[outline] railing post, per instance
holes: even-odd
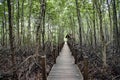
[[[42,76],[43,80],[47,80],[47,76],[46,69],[46,56],[44,56],[46,55],[42,56]]]
[[[88,80],[88,56],[84,56],[84,80]]]
[[[56,52],[54,47],[53,51],[54,57],[54,63],[56,63]]]
[[[72,56],[74,56],[74,50],[72,46],[71,48]]]
[[[77,64],[77,49],[74,49],[74,54],[75,60],[75,64]]]

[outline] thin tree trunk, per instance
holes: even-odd
[[[6,4],[5,6],[6,1],[4,1],[4,25],[5,31],[3,32],[6,32],[6,34],[3,36],[5,36],[5,40],[4,45],[7,46],[7,41],[8,43],[7,39],[7,27],[6,21],[7,23],[6,18],[6,9],[5,8]]]
[[[104,49],[105,43],[104,35],[103,30],[103,24],[102,26],[103,22],[102,12],[100,8],[99,10],[99,17],[100,29],[100,35],[102,46],[102,53],[103,59],[102,57],[103,61],[103,67],[106,68],[107,67],[106,56],[106,49]]]
[[[119,48],[119,44],[120,46],[119,39],[118,28],[117,21],[117,17],[116,4],[116,0],[113,0],[112,4],[113,8],[113,37],[115,41],[115,46],[118,52]]]
[[[12,57],[11,61],[12,59],[13,72],[13,76],[12,80],[17,80],[17,77],[16,79],[14,71],[16,62],[15,59],[15,52],[14,39],[14,35],[13,31],[14,33],[13,28],[13,12],[12,14],[13,3],[12,5],[13,1],[11,0],[7,0],[8,12],[9,26],[9,35],[10,47],[11,59]]]
[[[93,42],[92,34],[93,34],[91,29],[90,24],[88,20],[88,16],[86,19],[89,32],[87,33],[91,36],[89,36],[90,44],[88,44],[92,46]]]
[[[6,45],[5,44],[5,41],[4,43],[5,39],[5,27],[4,18],[2,16],[2,46]]]
[[[12,12],[12,5],[11,7],[12,0],[7,0],[8,7],[8,11],[9,15],[8,13],[9,18],[8,16],[9,20],[9,36],[10,44],[10,48],[12,55],[11,54],[12,58],[12,64],[15,65],[15,54],[14,43],[14,39],[13,26],[13,20],[12,15],[13,17]]]
[[[19,0],[17,0],[17,18],[16,16],[17,20],[17,36],[18,46],[20,46],[20,37],[19,30],[20,32],[19,27],[19,17],[20,19],[19,10]]]
[[[96,19],[95,14],[96,16],[95,11],[95,3],[93,1],[93,22],[94,34],[94,47],[95,49],[97,44],[96,39],[96,23],[95,25],[96,22],[95,17]]]
[[[102,2],[102,1],[97,2],[97,1],[94,0],[96,5],[95,4],[98,14],[99,18],[100,30],[100,36],[101,44],[102,50],[101,48],[102,54],[103,67],[106,68],[107,67],[106,56],[105,42],[103,30],[103,17],[101,8],[102,4],[101,6]]]
[[[22,11],[21,16],[21,39],[20,44],[23,44],[21,43],[25,44],[24,39],[25,30],[23,29],[24,27],[24,1],[26,0],[23,0],[22,3],[22,9],[21,13]]]
[[[109,18],[110,28],[110,32],[112,33],[113,32],[112,29],[113,31],[112,25],[112,21],[110,8],[109,0],[107,0],[108,10],[109,14]],[[111,37],[112,35],[114,34],[110,34]],[[111,39],[113,38],[109,38]]]
[[[118,13],[119,15],[119,20],[118,18],[119,23],[118,21],[119,25],[119,36],[120,34],[120,2],[118,3],[119,9]],[[120,48],[120,35],[119,37],[119,48]],[[120,53],[120,49],[119,49],[119,53]]]
[[[119,31],[120,29],[120,2],[118,3],[119,9],[118,13],[119,15]]]
[[[40,11],[39,21],[39,25],[37,26],[36,33],[36,50],[35,55],[37,55],[36,58],[37,62],[40,63],[38,61],[39,49],[41,41],[41,33],[39,36],[39,32],[41,28],[41,24],[44,29],[45,27],[44,28],[45,24],[45,18],[44,20],[45,16],[45,13],[43,9],[43,8],[45,5],[46,4],[42,4],[45,2],[40,0],[40,5],[43,5],[41,6],[40,7],[41,10]],[[41,74],[37,73],[37,76],[40,77],[40,75]],[[42,40],[44,37],[43,36],[43,32],[42,35]],[[39,80],[39,78],[35,79],[38,80]],[[43,19],[43,23],[41,22]],[[39,38],[40,36],[40,40]],[[45,8],[44,7],[44,9],[45,9]],[[43,25],[44,25],[44,26],[43,27]],[[39,42],[40,42],[40,43],[39,44]]]
[[[2,46],[5,46],[5,33],[6,21],[5,8],[5,0],[4,2],[4,6],[3,7],[4,11],[3,14],[4,16],[2,18]]]
[[[32,8],[32,1],[34,0],[30,0],[29,5],[29,14],[28,27],[28,31],[27,36],[28,34],[27,39],[28,43],[26,44],[30,45],[31,39],[31,20]]]
[[[42,20],[43,23],[42,24],[43,28],[42,26],[43,29],[42,30],[42,39],[43,51],[45,47],[44,41],[45,39],[44,40],[45,34],[45,14],[46,4],[45,0],[42,0],[42,14],[43,12],[42,17],[43,17]]]
[[[74,18],[73,16],[73,20],[72,20],[74,28],[73,32],[75,39],[76,42],[76,31],[75,33],[76,29],[75,25],[76,27]]]
[[[76,8],[78,21],[79,27],[79,38],[80,42],[81,52],[82,54],[82,29],[81,31],[82,27],[81,29],[82,23],[81,16],[79,7],[78,0],[74,0],[76,1]]]
[[[44,14],[44,10],[43,11],[45,5],[43,0],[40,0],[40,4],[41,6],[40,7],[41,10],[40,10],[40,16],[39,16],[39,25],[37,26],[37,29],[36,29],[36,53],[38,55],[38,50],[41,43],[41,34],[39,35],[39,31],[41,31],[41,27],[44,24],[44,21],[43,21],[43,24],[42,24],[42,20],[45,20],[43,18],[46,15]],[[42,32],[42,36],[44,40],[44,37]],[[44,27],[44,26],[43,26]],[[44,41],[43,41],[44,42]],[[43,43],[44,44],[44,43]]]

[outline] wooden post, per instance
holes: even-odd
[[[71,48],[72,56],[74,56],[74,50],[72,46]]]
[[[57,47],[57,52],[59,56],[59,44]]]
[[[47,76],[46,69],[46,56],[44,56],[46,55],[42,56],[42,76],[43,80],[47,80]]]
[[[88,80],[88,57],[86,56],[84,56],[84,80]]]
[[[54,47],[53,51],[54,57],[54,65],[56,62],[56,52]]]
[[[77,64],[77,49],[74,49],[74,52],[75,64]]]

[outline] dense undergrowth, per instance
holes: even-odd
[[[68,43],[70,47],[70,48],[72,52],[73,47],[76,51],[75,52],[77,55],[77,63],[79,67],[79,68],[84,75],[84,56],[88,56],[88,74],[89,80],[119,80],[120,78],[120,54],[116,51],[115,47],[114,49],[111,43],[107,48],[107,67],[105,71],[104,70],[103,66],[101,50],[101,46],[97,46],[94,48],[91,46],[83,45],[82,48],[82,53],[80,53],[80,46],[77,44],[75,44],[72,46]],[[35,58],[33,56],[35,52],[35,46],[27,47],[29,46],[24,46],[22,47],[16,48],[16,65],[13,67],[16,67],[16,70],[15,70],[17,74],[16,75],[17,79],[15,80],[36,80],[34,79],[38,78],[42,80],[42,70],[41,61],[40,59],[38,63]],[[13,73],[12,68],[13,68],[12,64],[11,59],[10,49],[5,47],[1,47],[0,50],[0,80],[11,80]],[[48,75],[49,73],[54,63],[54,53],[55,53],[57,57],[58,53],[62,47],[63,43],[58,46],[62,46],[61,47],[55,46],[57,45],[51,46],[51,45],[48,41],[45,46],[45,50],[43,53],[42,48],[39,48],[39,53],[41,56],[45,54],[46,54],[46,63],[47,61],[46,70]],[[37,78],[36,76],[39,74],[39,75]]]
[[[89,80],[120,80],[120,56],[119,52],[117,52],[115,48],[114,49],[111,43],[107,48],[107,67],[105,70],[103,67],[102,57],[101,50],[101,46],[96,46],[94,49],[92,46],[82,45],[82,53],[80,53],[80,46],[78,44],[74,44],[73,48],[71,46],[71,52],[74,47],[75,51],[76,49],[77,59],[78,59],[77,63],[79,67],[79,68],[82,72],[84,75],[84,56],[88,56],[88,74]],[[70,44],[69,45],[70,47]]]
[[[15,53],[16,57],[15,55],[16,59],[16,65],[12,66],[11,58],[10,49],[7,47],[0,47],[0,80],[12,80],[13,74],[13,70],[14,66],[16,69],[15,71],[16,75],[15,73],[16,77],[16,80],[36,80],[36,78],[39,78],[39,80],[42,80],[42,69],[41,61],[38,57],[38,61],[35,56],[34,58],[35,51],[35,48],[37,47],[34,46],[23,46],[18,48],[16,47]],[[50,42],[47,42],[45,45],[45,49],[43,52],[42,48],[39,48],[39,55],[41,56],[45,54],[46,54],[46,71],[48,75],[49,73],[49,72],[51,69],[54,63],[54,54],[55,52],[57,56],[59,54],[57,54],[60,50],[58,52],[58,49],[60,49],[58,46],[54,45],[52,46]]]

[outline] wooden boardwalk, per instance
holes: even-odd
[[[74,60],[73,56],[72,56],[69,48],[67,44],[68,43],[65,43],[63,48],[60,54],[57,58],[56,60],[56,64],[53,65],[55,66],[53,66],[49,75],[47,79],[48,80],[83,80],[83,77],[80,71],[79,70],[77,65],[75,63],[74,65]]]

